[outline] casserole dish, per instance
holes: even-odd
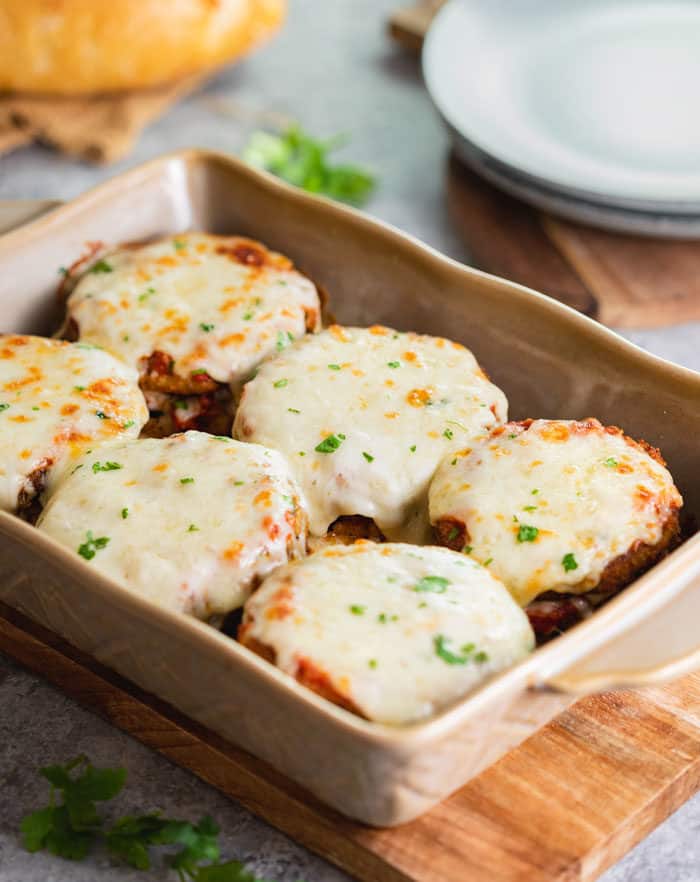
[[[341,812],[365,823],[382,827],[408,821],[437,803],[565,708],[579,694],[620,685],[640,685],[676,676],[700,666],[700,536],[689,540],[593,616],[428,721],[398,729],[369,722],[326,702],[218,631],[195,620],[151,606],[88,566],[81,558],[14,517],[0,511],[0,598],[194,719],[266,761]],[[691,515],[700,512],[700,473],[695,455],[700,428],[700,375],[650,356],[594,322],[544,296],[458,264],[403,235],[352,210],[299,191],[227,157],[197,150],[161,157],[0,238],[0,330],[48,334],[60,323],[55,295],[58,268],[80,257],[87,241],[121,242],[192,229],[251,236],[290,256],[298,267],[330,292],[333,311],[340,322],[359,325],[378,323],[449,337],[469,346],[511,402],[511,418],[596,416],[662,448]]]

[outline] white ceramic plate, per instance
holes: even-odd
[[[438,108],[452,128],[475,147],[537,183],[556,187],[567,193],[621,207],[683,213],[700,211],[700,3],[688,0],[450,0],[436,17],[424,45],[423,64],[426,84]]]

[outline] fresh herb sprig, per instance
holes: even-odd
[[[325,141],[314,138],[294,123],[279,134],[262,131],[254,131],[242,155],[244,160],[251,165],[268,171],[294,185],[310,192],[323,194],[337,200],[358,206],[365,203],[375,188],[375,178],[367,170],[355,165],[331,164],[328,158],[329,153],[347,141],[346,136],[337,136]]]
[[[20,825],[25,848],[32,853],[44,850],[68,860],[82,861],[98,844],[103,844],[112,855],[139,870],[151,869],[151,847],[179,847],[176,852],[166,857],[167,865],[177,873],[181,882],[263,882],[237,861],[219,862],[218,827],[212,819],[205,816],[197,824],[163,817],[158,813],[124,816],[108,827],[103,817],[98,813],[96,803],[109,801],[120,793],[126,781],[126,770],[122,768],[96,768],[84,754],[64,764],[41,768],[40,773],[51,785],[49,805],[25,816]]]

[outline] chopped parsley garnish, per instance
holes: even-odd
[[[289,332],[278,331],[277,334],[276,347],[277,351],[282,351],[287,345],[291,344],[294,340],[294,336]]]
[[[6,403],[0,403],[0,412],[2,412],[10,408],[10,404]]]
[[[363,615],[366,610],[366,606],[353,604],[349,608],[350,612],[355,615]]]
[[[511,434],[509,434],[508,437],[509,439],[513,439],[517,438],[517,434],[513,433]]]
[[[377,619],[379,623],[385,624],[388,622],[388,618],[387,614],[382,612],[383,613],[378,614]]]
[[[85,391],[86,387],[82,385],[76,385],[75,387],[74,385],[74,390],[80,392]]]
[[[199,528],[193,523],[189,525],[187,532],[194,532],[199,531]]]
[[[460,648],[460,655],[447,648],[448,639],[442,635],[436,635],[433,642],[436,654],[449,665],[465,665],[471,661],[481,664],[489,660],[488,654],[483,651],[474,652],[476,648],[474,643],[467,643]]]
[[[112,471],[122,469],[123,467],[120,463],[112,461],[106,461],[104,464],[99,461],[93,462],[92,469],[93,473],[104,472]]]
[[[206,369],[201,368],[199,369],[192,370],[190,375],[193,377],[196,376],[206,375],[207,373]],[[170,369],[170,373],[172,373],[172,364],[171,362]]]
[[[301,412],[300,410],[295,408],[290,407],[287,409],[289,413],[300,414]]]
[[[374,456],[366,452],[361,453],[365,459],[368,463],[370,463],[374,461]]]
[[[183,484],[188,484],[193,483],[195,482],[195,478],[190,476],[188,476],[180,479],[180,483]]]
[[[393,369],[397,369],[401,366],[400,361],[389,361],[391,362],[387,362],[387,366]]]
[[[453,440],[454,434],[451,429],[447,428],[443,431],[443,436],[449,440]]]
[[[486,567],[487,567],[493,562],[493,558],[491,557],[490,557],[485,561],[483,562],[483,566]]]
[[[202,322],[199,324],[199,328],[204,332],[207,333],[211,332],[214,328],[216,326],[212,323],[208,323]]]
[[[457,458],[453,458],[451,461],[451,466],[455,466],[456,465],[458,460]]]
[[[528,505],[523,507],[523,511],[528,511],[528,512],[537,510],[537,506],[535,505]]]
[[[562,559],[562,565],[565,571],[570,571],[578,569],[578,563],[573,553],[566,553]]]
[[[427,592],[444,593],[449,584],[449,580],[440,576],[429,575],[422,577],[414,587],[413,591],[420,592]]]
[[[604,461],[604,465],[608,467],[613,468],[617,467],[619,463],[618,462],[614,457],[609,457],[605,460]]]
[[[97,550],[104,549],[108,544],[110,540],[109,537],[94,537],[91,531],[87,531],[86,536],[86,541],[78,547],[78,554],[82,556],[85,560],[90,560],[94,558]]]
[[[274,388],[282,388],[287,386],[289,382],[287,378],[283,378],[274,382],[273,385]]]
[[[133,420],[128,420],[127,422],[123,423],[121,427],[125,429],[130,428],[134,425],[135,425],[135,421]]]
[[[531,495],[536,495],[539,493],[539,489],[538,488],[534,488],[536,489],[531,490]]]
[[[411,445],[409,449],[412,453],[416,451],[416,445]]]
[[[227,442],[231,441],[232,439],[231,438],[227,436],[217,435],[213,435],[212,438],[216,440]]]
[[[473,549],[473,547],[469,545],[465,545],[463,549],[462,550],[464,554],[469,555],[470,555]]]
[[[327,155],[346,139],[337,137],[322,141],[307,134],[298,125],[292,124],[279,134],[255,130],[242,154],[244,161],[253,166],[264,169],[292,184],[310,192],[323,194],[335,199],[357,205],[364,204],[376,185],[373,176],[360,167],[347,164],[331,165]]]
[[[68,268],[62,266],[58,268],[58,274],[64,277],[66,277],[69,273],[69,272]]]
[[[539,533],[539,529],[534,526],[524,524],[520,524],[517,535],[517,541],[520,543],[535,541]]]
[[[248,321],[252,320],[254,314],[252,310],[248,310],[242,315],[243,320]]]
[[[233,482],[234,484],[234,486],[240,486],[244,485],[245,482],[242,480],[238,480]],[[290,497],[286,497],[284,498],[288,498]]]
[[[109,273],[113,272],[113,268],[105,259],[100,259],[91,267],[90,272],[95,274],[104,273]]]
[[[121,518],[123,519],[127,519],[129,515],[129,511],[128,507],[126,507],[121,509]]]
[[[376,669],[378,663],[376,659],[370,659],[368,662],[368,666],[372,669]]]
[[[450,531],[447,538],[450,540],[456,539],[460,532],[460,530],[457,526],[453,526],[450,530]]]
[[[156,289],[150,285],[146,290],[146,291],[139,295],[138,300],[140,302],[145,302],[148,298],[150,296],[156,293]]]
[[[174,239],[173,242],[173,246],[177,252],[178,251],[183,250],[186,246],[187,243],[181,240]]]
[[[316,452],[327,454],[332,453],[339,448],[345,436],[332,434],[325,438],[314,448]]]
[[[110,417],[102,411],[96,411],[95,414],[98,418],[102,420],[106,420],[110,419]]]
[[[341,370],[341,366],[337,364],[328,364],[327,367],[332,370],[336,371],[340,371]]]

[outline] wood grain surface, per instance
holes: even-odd
[[[152,696],[148,695],[8,607],[0,604],[0,650],[134,737],[205,780],[275,826],[361,880],[383,882],[590,882],[627,851],[700,788],[700,674],[692,675],[667,686],[636,692],[624,691],[584,699],[429,813],[400,828],[381,830],[367,828],[341,817],[264,763],[229,744]]]
[[[611,326],[623,328],[647,328],[700,320],[700,241],[664,240],[603,231],[555,218],[539,211],[502,192],[465,167],[452,155],[447,167],[447,192],[450,214],[463,238],[476,265],[485,270],[539,290]]]

